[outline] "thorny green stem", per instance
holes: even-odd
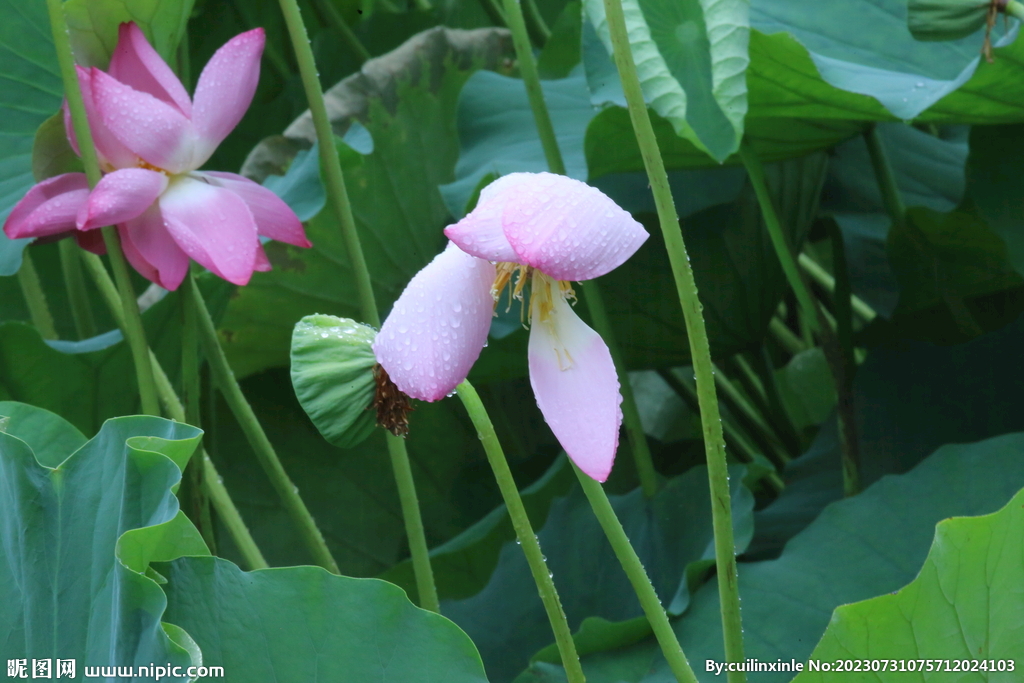
[[[585,679],[570,628],[549,570],[504,454],[486,409],[474,387],[466,380],[457,387],[457,394],[467,411],[490,463],[521,547],[528,563],[553,631],[568,681],[572,683],[583,683]]]
[[[43,339],[53,340],[58,338],[53,318],[32,259],[28,250],[24,250],[22,256],[22,263],[17,274],[19,283],[33,324],[39,332]]]
[[[715,388],[709,343],[701,306],[664,165],[645,103],[629,41],[621,0],[604,0],[616,66],[622,83],[632,123],[651,186],[684,317],[696,377],[712,504],[714,539],[725,653],[727,662],[744,662],[743,641],[728,473],[724,438]],[[743,683],[746,679],[744,672],[729,672],[728,683]],[[663,644],[663,650],[672,650]]]
[[[140,312],[133,290],[128,269],[116,230],[112,227],[103,227],[102,232],[119,294],[125,322],[124,333],[131,350],[138,383],[143,413],[150,415],[159,415],[159,405]],[[90,187],[95,187],[102,176],[89,125],[77,76],[61,0],[47,0],[50,22],[65,92],[85,171]]]
[[[811,278],[831,293],[836,292],[836,279],[806,253],[801,253],[798,258],[799,264]],[[877,312],[867,303],[855,295],[851,294],[850,299],[852,310],[866,322],[870,322],[877,316]]]
[[[640,484],[645,497],[650,499],[657,493],[658,487],[657,475],[630,383],[621,352],[608,317],[598,283],[594,281],[587,281],[582,284],[587,304],[595,327],[600,331],[608,346],[620,379],[620,389],[623,399],[622,405],[623,417]]]
[[[249,569],[264,568],[268,566],[251,536],[214,465],[202,447],[199,454],[203,461],[203,474],[202,481],[205,491],[239,550]],[[99,257],[92,253],[83,251],[81,257],[119,329],[124,330],[123,314],[115,286]],[[158,395],[168,418],[180,422],[186,422],[185,409],[153,351],[148,351],[155,378]]]
[[[419,604],[424,609],[440,613],[439,599],[434,579],[414,479],[404,439],[386,432],[387,446],[398,489],[401,506],[419,598]]]
[[[769,191],[761,161],[748,142],[744,140],[740,146],[740,155],[751,181],[774,249],[779,260],[786,278],[796,297],[801,309],[807,316],[808,323],[813,331],[817,331],[814,301],[799,272],[790,246],[787,242]]]
[[[81,260],[79,252],[73,240],[65,239],[59,242],[59,252],[64,280],[78,339],[87,339],[96,335],[96,327],[83,277]]]
[[[199,345],[196,313],[194,303],[194,297],[187,291],[196,285],[191,278],[186,278],[182,284],[185,291],[181,297],[182,323],[182,352],[181,361],[182,383],[182,395],[184,407],[184,418],[187,423],[200,429],[200,397],[201,391]],[[211,551],[216,553],[216,543],[209,507],[209,500],[204,494],[204,466],[200,459],[191,459],[185,473],[189,479],[188,500],[192,516]],[[160,388],[158,379],[158,393]]]
[[[326,172],[326,187],[328,197],[339,223],[357,285],[361,311],[364,322],[379,330],[381,320],[377,308],[370,275],[362,249],[329,117],[317,73],[314,57],[300,12],[297,0],[280,0],[280,5],[289,32],[317,136],[322,165]],[[435,586],[422,525],[405,512],[419,507],[404,439],[393,442],[389,440],[389,450],[400,495],[404,519],[418,585]],[[434,588],[420,592],[421,606],[428,608],[436,606],[428,602],[436,592]],[[423,0],[416,5],[429,10],[430,4]]]
[[[648,575],[630,542],[601,484],[587,476],[573,462],[573,468],[601,526],[619,561],[631,583],[673,674],[679,683],[698,683],[695,675],[684,653]]]
[[[245,397],[220,345],[215,326],[198,288],[194,284],[182,294],[191,298],[197,315],[201,345],[215,381],[278,495],[286,511],[298,529],[303,540],[317,564],[335,574],[339,573],[338,567],[321,533],[293,483],[288,476],[259,421]]]
[[[334,28],[341,33],[342,37],[358,58],[360,64],[361,64],[373,57],[346,21],[339,10],[331,0],[316,0],[316,5]]]

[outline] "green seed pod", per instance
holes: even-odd
[[[908,27],[914,38],[920,41],[946,41],[955,40],[971,35],[985,26],[991,4],[991,0],[908,0]],[[1004,3],[996,0],[1000,10]]]
[[[371,347],[377,331],[353,320],[318,314],[305,317],[295,325],[291,348],[291,376],[294,389],[301,405],[325,439],[334,445],[344,448],[354,447],[370,435],[376,423],[376,415],[372,408],[376,387],[374,372],[376,359]]]

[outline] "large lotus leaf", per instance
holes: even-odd
[[[0,61],[3,65],[0,89],[0,163],[0,224],[5,219],[13,207],[34,183],[31,161],[34,137],[39,126],[60,107],[63,90],[52,39],[45,3],[25,3],[18,0],[0,0]],[[28,240],[11,241],[0,231],[0,276],[13,275],[20,267],[22,251]]]
[[[0,414],[9,417],[0,435],[0,475],[6,485],[0,489],[0,605],[0,659],[75,659],[79,673],[86,667],[159,663],[186,666],[192,663],[189,638],[175,630],[171,638],[160,623],[167,600],[155,581],[146,574],[149,563],[209,552],[198,532],[184,516],[173,493],[184,467],[199,441],[202,432],[190,426],[152,417],[137,416],[111,419],[90,442],[61,418],[39,408],[0,402]]]
[[[857,137],[837,147],[831,160],[822,198],[822,209],[832,215],[843,231],[851,282],[854,292],[883,315],[890,316],[895,309],[899,295],[899,285],[896,274],[888,259],[886,245],[892,223],[885,210],[865,141]],[[931,135],[904,124],[885,123],[877,125],[877,134],[887,153],[902,200],[907,207],[923,207],[935,212],[949,212],[961,203],[965,191],[965,166],[967,158],[966,130],[959,128],[942,129],[941,135]],[[982,225],[982,232],[990,232]]]
[[[685,611],[690,599],[691,582],[698,583],[714,556],[711,509],[706,468],[700,465],[671,480],[649,501],[638,488],[622,496],[610,496],[612,504],[663,603],[674,612]],[[586,617],[595,617],[618,622],[644,615],[641,608],[583,492],[576,486],[569,495],[554,501],[538,537],[571,627],[577,630]],[[481,651],[491,682],[510,682],[536,652],[553,641],[549,623],[521,548],[511,541],[502,548],[500,559],[488,585],[478,594],[465,600],[442,602],[442,611],[468,632]],[[745,548],[752,532],[753,495],[742,485],[743,470],[731,472],[731,488],[736,544],[740,551]]]
[[[841,659],[897,661],[907,659],[962,660],[955,665],[941,663],[934,674],[921,671],[909,675],[898,670],[859,673],[805,672],[795,679],[795,683],[822,681],[879,681],[972,680],[1010,683],[1021,678],[1019,657],[1024,636],[1024,523],[1024,489],[997,512],[985,516],[948,519],[939,523],[925,564],[913,582],[894,593],[837,608],[821,641],[809,657],[829,664]]]
[[[971,442],[1014,431],[1024,430],[1024,400],[1019,389],[1024,380],[1024,362],[1019,351],[1024,341],[1024,316],[1011,325],[963,344],[951,346],[904,340],[895,345],[873,348],[856,375],[853,400],[857,411],[862,483],[866,486],[887,474],[905,473],[942,444]],[[826,422],[807,453],[789,463],[783,473],[788,485],[777,500],[758,512],[752,551],[760,554],[778,554],[785,542],[814,519],[827,504],[843,496],[839,441],[834,418]]]
[[[169,63],[174,64],[178,44],[184,34],[191,13],[194,0],[67,0],[63,5],[74,52],[77,63],[105,69],[117,44],[119,24],[134,21],[143,31],[157,52]]]
[[[460,217],[466,213],[469,201],[480,183],[490,174],[498,176],[514,172],[539,172],[549,170],[522,80],[481,70],[472,76],[460,92],[457,113],[460,151],[455,171],[455,182],[442,187],[442,193],[453,216]],[[563,79],[542,82],[542,87],[567,175],[582,180],[588,177],[586,161],[583,156],[583,138],[588,124],[596,112],[591,105],[584,78],[580,73]]]
[[[455,131],[455,108],[459,90],[479,61],[496,59],[501,43],[495,31],[449,32],[440,29],[420,35],[395,52],[367,63],[364,72],[337,85],[327,96],[336,115],[335,125],[345,131],[353,117],[360,117],[374,142],[370,155],[345,154],[346,183],[381,312],[385,314],[412,276],[444,247],[443,229],[450,219],[437,187],[451,180],[458,152]],[[240,377],[268,367],[287,366],[293,325],[306,314],[321,313],[361,320],[356,284],[338,223],[329,207],[308,223],[307,234],[315,247],[306,250],[274,244],[268,251],[275,270],[257,275],[232,303],[220,328],[233,367]],[[264,143],[254,150],[245,168],[252,174],[280,173],[312,130],[308,114],[296,120],[286,133],[288,140]]]
[[[1020,155],[1024,149],[1024,125],[976,127],[971,130],[967,175],[967,194],[979,213],[1005,243],[1010,262],[1018,273],[1024,274],[1024,220],[1021,216],[1019,198],[1024,186],[1024,179],[1021,175]]]
[[[1020,458],[1024,435],[1015,433],[973,444],[943,446],[908,474],[885,477],[857,496],[831,504],[813,523],[792,539],[779,559],[739,565],[739,583],[743,614],[746,658],[806,662],[837,606],[898,590],[918,574],[927,554],[936,523],[951,516],[987,514],[1003,506],[1024,484],[1024,459]],[[689,611],[673,625],[700,682],[721,680],[699,663],[724,660],[716,580],[709,581],[695,593]],[[653,638],[636,645],[583,658],[584,670],[590,683],[668,683],[674,679]],[[560,667],[536,665],[521,681],[559,681]],[[790,673],[758,672],[758,681],[781,683],[792,678]],[[914,656],[910,650],[901,657]]]
[[[622,4],[632,53],[646,100],[657,113],[671,124],[676,133],[720,162],[736,151],[743,135],[743,121],[747,111],[747,94],[745,72],[748,64],[749,4],[746,0],[716,0],[673,2],[666,0],[630,0]],[[611,40],[604,6],[600,0],[585,0],[584,5],[586,16],[609,55],[611,51]]]
[[[1001,24],[993,31],[994,61],[990,64],[981,57],[982,31],[956,41],[925,43],[915,41],[908,30],[906,3],[901,0],[879,0],[851,3],[840,0],[825,0],[816,4],[813,13],[796,4],[769,0],[753,0],[750,11],[751,31],[748,77],[750,111],[753,116],[864,119],[874,120],[911,119],[949,123],[992,123],[1019,120],[1024,114],[1024,89],[1011,80],[1024,56],[1024,46],[1015,41],[1018,26],[1012,19],[1009,32],[1003,36]],[[1001,93],[997,99],[990,97],[993,90]]]
[[[487,683],[479,656],[471,640],[445,617],[413,607],[401,589],[385,581],[335,576],[318,567],[296,567],[245,572],[223,559],[188,557],[157,567],[168,582],[164,587],[168,597],[167,621],[185,629],[202,649],[206,665],[223,666],[226,682],[277,681],[281,683],[362,683],[375,680],[384,683]]]
[[[86,434],[94,434],[105,419],[135,412],[139,409],[138,392],[130,349],[122,340],[121,334],[117,329],[80,342],[43,340],[35,328],[24,322],[0,322],[0,396],[36,405],[60,414]],[[173,381],[177,380],[181,354],[181,309],[179,295],[170,293],[143,313],[144,327],[152,348]],[[221,313],[233,286],[211,275],[200,279],[200,286],[216,319]]]
[[[714,353],[728,356],[758,343],[787,286],[752,191],[748,185],[736,200],[700,211],[681,222]],[[671,296],[651,297],[650,292],[673,291],[674,284],[658,225],[652,216],[646,225],[652,236],[626,264],[600,279],[609,314],[619,322],[619,343],[631,368],[660,367],[687,364],[689,356],[684,324],[678,302]],[[799,249],[814,217],[826,163],[825,155],[820,154],[778,163],[768,167],[768,182],[788,240],[793,247]]]

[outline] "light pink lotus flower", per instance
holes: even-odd
[[[73,230],[88,231],[108,225],[117,225],[126,257],[143,276],[169,290],[177,289],[187,272],[190,258],[232,283],[246,285],[254,271],[271,268],[259,240],[259,235],[298,246],[310,247],[296,214],[271,191],[239,175],[198,170],[243,116],[255,93],[265,36],[260,28],[236,36],[216,52],[200,75],[193,100],[135,23],[120,26],[119,40],[107,71],[77,67],[89,123],[104,176],[90,193],[84,174],[67,174],[46,180],[33,188],[14,209],[3,227],[9,238],[43,237]],[[78,146],[66,107],[65,120],[68,138],[77,153]]]
[[[495,305],[505,286],[515,287],[510,295],[522,299],[527,281],[531,287],[528,310],[530,321],[529,358],[530,379],[540,410],[569,457],[589,476],[603,482],[612,469],[622,417],[620,388],[612,358],[604,341],[578,317],[566,299],[575,299],[569,282],[597,278],[624,263],[650,236],[643,227],[602,192],[579,181],[548,173],[511,173],[483,189],[475,210],[445,230],[449,246],[411,280],[377,335],[373,347],[379,363],[402,392],[420,400],[435,401],[451,393],[468,374],[486,342]]]

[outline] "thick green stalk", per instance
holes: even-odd
[[[404,438],[386,432],[385,437],[398,491],[419,598],[419,604],[424,609],[440,613],[439,600],[433,575],[417,493]]]
[[[798,258],[799,264],[811,278],[831,293],[836,292],[836,279],[806,253],[801,253]],[[866,302],[851,293],[850,302],[852,310],[866,322],[870,322],[877,316],[877,312]]]
[[[370,273],[362,249],[332,129],[317,72],[314,57],[296,0],[280,0],[280,5],[292,42],[318,140],[322,166],[325,170],[327,195],[339,223],[357,285],[363,321],[378,329],[381,323],[375,300]],[[404,440],[389,441],[389,449],[401,501],[404,519],[418,585],[434,584],[422,525],[405,513],[415,506],[419,517],[415,486]],[[436,594],[436,589],[421,591],[421,603],[425,608],[432,604],[430,596]],[[416,5],[422,9],[430,9],[429,1],[421,0]]]
[[[597,281],[588,281],[583,283],[586,302],[595,326],[601,333],[609,348],[620,379],[620,389],[623,399],[622,406],[624,423],[644,497],[651,498],[657,493],[658,487],[657,475],[641,421],[620,349],[614,336]]]
[[[589,477],[573,464],[573,468],[607,538],[632,585],[673,674],[679,683],[696,683],[697,679],[681,648],[664,609],[650,580],[640,560],[632,546],[601,484]]]
[[[551,31],[539,10],[535,0],[523,0],[526,5],[527,20],[532,28],[538,43],[538,47],[543,48],[551,36]]]
[[[199,335],[204,354],[208,362],[215,381],[277,493],[286,511],[298,529],[303,540],[317,564],[334,573],[339,574],[338,567],[323,537],[294,484],[289,478],[263,428],[245,397],[219,343],[215,326],[204,301],[195,285],[183,293],[192,298],[199,324]]]
[[[80,252],[73,240],[65,239],[59,242],[59,250],[64,280],[78,339],[87,339],[96,335],[96,327],[89,300],[82,271]]]
[[[723,432],[715,389],[709,343],[701,306],[664,165],[646,106],[630,46],[621,0],[604,0],[616,65],[623,87],[632,123],[651,186],[685,321],[696,378],[707,460],[712,505],[716,560],[726,661],[744,662],[742,631],[728,473]],[[728,683],[740,683],[746,680],[744,672],[729,672]]]
[[[44,291],[29,251],[25,250],[22,255],[22,263],[17,273],[20,286],[33,324],[39,332],[43,339],[57,339],[58,335],[55,328],[54,320],[48,306]]]
[[[159,405],[141,316],[133,290],[128,269],[116,230],[106,226],[102,231],[118,290],[125,321],[124,332],[130,346],[138,382],[143,414],[159,415]],[[90,187],[95,187],[102,176],[89,125],[77,76],[61,0],[47,0],[51,27],[66,96],[85,171]]]
[[[802,352],[808,348],[804,341],[791,330],[782,320],[777,317],[773,317],[769,322],[769,330],[784,349],[792,355]]]
[[[566,173],[564,162],[560,151],[548,108],[547,108],[522,9],[519,0],[503,0],[505,20],[511,32],[518,64],[548,166],[551,172],[562,175]]]
[[[786,278],[796,297],[801,309],[807,316],[807,321],[813,331],[817,331],[814,301],[799,272],[790,246],[787,242],[769,191],[761,161],[748,142],[744,140],[740,147],[740,155],[751,181],[774,249],[779,260]]]
[[[530,568],[553,631],[568,681],[572,683],[583,683],[585,679],[570,628],[561,604],[556,588],[504,454],[488,414],[477,392],[467,379],[458,386],[457,394],[463,403],[473,423],[493,471],[518,539]]]
[[[341,34],[343,39],[358,59],[361,64],[373,57],[346,21],[339,10],[331,0],[316,0],[316,5],[331,25]]]
[[[202,447],[199,454],[203,461],[203,487],[247,564],[248,569],[266,568],[267,565],[232,500],[219,474]],[[82,258],[118,328],[124,329],[123,313],[121,309],[116,288],[99,257],[92,253],[82,251]],[[154,353],[149,349],[149,356],[153,369],[158,394],[166,415],[171,419],[180,422],[186,422],[185,409]]]
[[[902,226],[905,220],[905,206],[902,200],[895,176],[875,125],[871,125],[864,133],[864,137],[868,150],[870,159],[885,209],[893,223],[898,226]]]
[[[184,407],[184,418],[187,423],[199,428],[201,424],[200,396],[201,392],[199,347],[196,311],[194,305],[194,297],[188,291],[196,285],[191,278],[186,278],[182,284],[184,291],[181,298],[182,322],[182,350],[181,361],[182,383],[182,395]],[[198,459],[191,459],[185,472],[190,484],[188,488],[188,500],[193,518],[212,552],[216,553],[216,541],[213,531],[213,524],[210,512],[209,499],[205,496],[204,473],[204,463]]]

